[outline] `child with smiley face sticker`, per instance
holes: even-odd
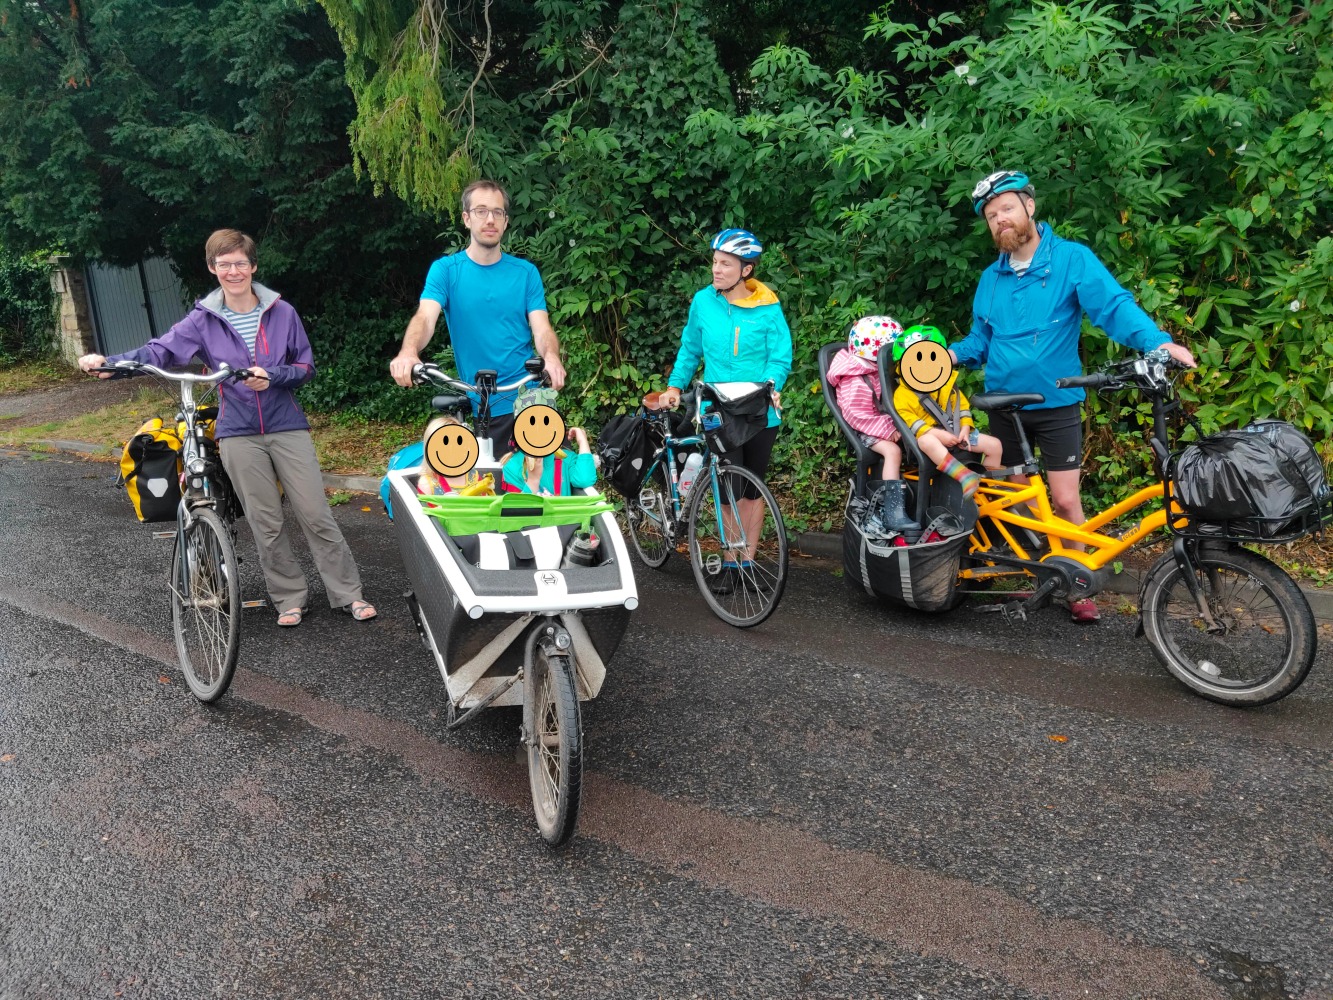
[[[942,333],[934,326],[914,326],[904,331],[894,344],[893,356],[898,368],[899,383],[894,392],[894,408],[907,424],[922,453],[942,471],[960,483],[965,498],[976,492],[981,478],[949,453],[951,448],[961,448],[981,455],[985,468],[991,470],[1001,468],[1001,442],[995,436],[978,433],[973,424],[966,397],[955,386],[957,376]]]
[[[437,416],[428,423],[423,438],[423,461],[418,477],[418,493],[434,495],[456,492],[477,480],[472,473],[479,454],[478,443],[472,431],[452,416]]]
[[[513,437],[518,449],[503,460],[503,486],[506,491],[555,496],[571,496],[572,489],[592,486],[596,480],[596,466],[585,431],[581,428],[567,428],[562,417],[552,406],[540,403],[523,408],[514,420]],[[575,442],[579,451],[571,458],[561,447],[567,440]]]

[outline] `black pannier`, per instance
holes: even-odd
[[[1308,438],[1289,422],[1262,419],[1238,430],[1219,432],[1188,446],[1175,456],[1171,465],[1172,495],[1195,521],[1223,524],[1233,533],[1271,538],[1293,529],[1292,521],[1317,513],[1328,502],[1329,488],[1320,458]]]
[[[648,432],[646,423],[640,414],[628,413],[612,417],[599,432],[595,450],[601,461],[601,474],[614,489],[627,498],[637,496],[655,449]]]
[[[713,405],[704,415],[702,423],[705,437],[711,450],[716,454],[737,450],[767,427],[770,392],[767,383],[751,389],[752,383],[715,383],[704,387],[705,398]]]

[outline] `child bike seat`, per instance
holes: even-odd
[[[971,397],[970,404],[972,409],[985,411],[1004,410],[1016,410],[1025,406],[1036,405],[1045,402],[1044,395],[1036,393],[983,393]]]

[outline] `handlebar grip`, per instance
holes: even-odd
[[[1098,372],[1087,375],[1057,379],[1055,383],[1056,387],[1061,389],[1082,387],[1096,389],[1110,384],[1113,380],[1104,373]]]
[[[134,377],[137,373],[135,370],[111,365],[102,365],[88,369],[88,374],[95,374],[99,375],[104,373],[109,376],[108,380],[113,380]]]

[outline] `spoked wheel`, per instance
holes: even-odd
[[[193,520],[173,554],[171,589],[173,631],[180,662],[189,689],[200,702],[213,702],[225,692],[233,676],[239,651],[241,603],[238,566],[230,536],[219,517],[210,509],[202,508],[193,512]]]
[[[750,627],[765,621],[776,608],[782,596],[788,571],[788,548],[784,522],[770,490],[757,475],[740,466],[717,465],[713,476],[707,469],[697,476],[690,501],[688,527],[691,563],[699,590],[712,611],[722,620],[737,627]]]
[[[1277,700],[1294,691],[1304,680],[1312,665],[1317,641],[1315,621],[1307,600],[1289,576],[1266,558],[1233,546],[1202,547],[1195,557],[1196,577],[1216,626],[1211,632],[1188,586],[1186,576],[1170,551],[1156,563],[1145,582],[1142,609],[1144,631],[1158,658],[1175,677],[1200,696],[1231,706],[1257,706]]]
[[[639,495],[626,501],[625,515],[634,545],[640,557],[649,568],[660,568],[668,559],[672,547],[669,528],[671,503],[665,465],[659,463],[644,480]]]
[[[525,720],[529,720],[528,763],[531,792],[537,823],[543,838],[552,846],[563,844],[574,832],[579,812],[582,778],[582,742],[581,715],[575,685],[573,660],[568,653],[548,653],[539,642],[533,652],[525,681]]]

